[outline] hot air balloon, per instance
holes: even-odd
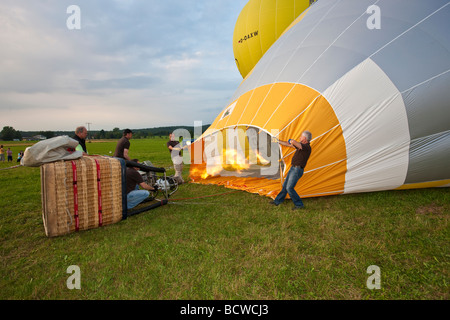
[[[245,5],[238,18],[235,27],[233,37],[233,48],[236,64],[243,78],[250,72],[262,56],[300,14],[306,10],[313,1],[307,0],[251,0]]]
[[[290,167],[292,149],[280,146],[271,140],[298,139],[303,130],[309,130],[313,135],[311,156],[296,190],[301,197],[310,197],[386,190],[450,186],[450,11],[450,2],[446,0],[377,0],[319,0],[307,13],[273,44],[238,88],[230,102],[193,146],[203,151],[203,157],[191,165],[191,178],[195,182],[208,184],[212,183],[273,197],[281,190],[281,184]],[[272,165],[257,160],[259,155]]]

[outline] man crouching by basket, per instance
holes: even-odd
[[[149,191],[153,191],[157,189],[145,183],[140,173],[138,172],[139,168],[133,167],[127,167],[126,172],[127,201],[127,209],[131,209],[139,204],[149,197]],[[138,159],[134,159],[131,161],[138,163]],[[140,187],[146,190],[141,190],[139,187]]]

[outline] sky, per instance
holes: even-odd
[[[73,130],[80,125],[89,126],[91,130],[111,130],[116,127],[133,129],[183,125],[193,126],[195,120],[209,125],[227,105],[242,80],[234,61],[232,42],[234,27],[239,14],[248,0],[66,0],[1,0],[0,8],[0,129],[7,125],[21,131],[58,131]],[[79,15],[74,11],[68,9],[72,4],[79,7]],[[68,28],[76,25],[80,20],[79,29]]]

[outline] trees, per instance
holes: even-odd
[[[12,140],[17,139],[21,140],[22,138],[21,134],[20,132],[15,130],[14,128],[6,125],[0,133],[0,140],[7,141],[14,141]]]
[[[47,138],[48,139],[55,137],[55,133],[52,131],[41,131],[40,130],[39,135],[41,135]]]
[[[117,127],[113,129],[113,130],[106,133],[106,138],[111,139],[120,139],[122,136],[122,134],[121,130]]]

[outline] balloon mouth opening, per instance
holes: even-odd
[[[269,134],[257,128],[251,127],[224,128],[223,129],[203,138],[204,144],[203,150],[204,160],[201,166],[195,166],[191,169],[190,176],[204,179],[222,176],[251,177],[257,178],[262,177],[270,179],[280,179],[280,170],[283,170],[284,164],[280,159],[280,149],[278,143],[273,141],[273,137]]]

